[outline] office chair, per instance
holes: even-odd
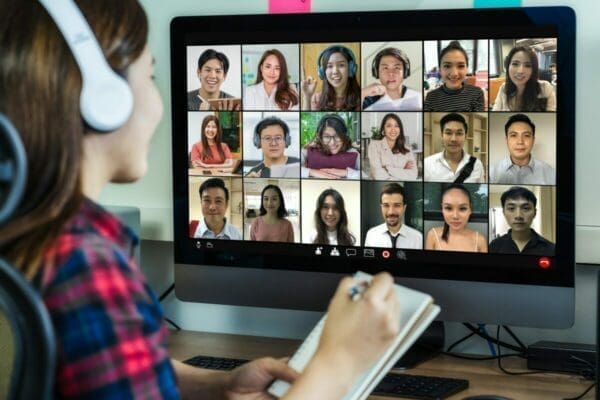
[[[7,400],[26,399],[49,399],[53,397],[56,349],[53,327],[48,313],[39,293],[23,276],[16,268],[0,257],[0,310],[12,335],[14,348],[14,357],[9,369],[10,377],[7,390]],[[0,113],[0,224],[4,223],[12,214],[19,202],[22,195],[26,179],[26,159],[24,150],[18,134],[14,126]],[[4,375],[6,370],[0,371]]]

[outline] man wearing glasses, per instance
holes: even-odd
[[[275,117],[267,117],[260,121],[256,126],[254,130],[253,142],[256,147],[262,150],[263,158],[262,162],[250,169],[246,176],[251,177],[293,177],[298,178],[300,174],[300,160],[296,157],[288,156],[284,154],[285,149],[290,146],[291,142],[290,130],[288,126],[282,119]]]

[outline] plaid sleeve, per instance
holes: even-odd
[[[92,243],[63,244],[63,261],[54,278],[42,295],[52,318],[57,336],[58,350],[56,385],[57,395],[62,398],[109,399],[179,399],[173,370],[166,347],[167,332],[160,305],[133,260],[129,259],[119,247],[101,238],[95,238]]]

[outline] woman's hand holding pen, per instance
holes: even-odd
[[[315,357],[324,357],[334,365],[349,368],[344,371],[354,377],[361,373],[380,357],[399,331],[399,305],[394,286],[393,278],[386,272],[375,275],[370,285],[360,290],[358,294],[351,297],[350,290],[357,284],[354,279],[347,277],[342,280],[329,306],[327,319],[325,325]]]

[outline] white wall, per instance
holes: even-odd
[[[135,206],[141,208],[143,245],[142,252],[142,264],[152,286],[159,292],[168,286],[172,279],[172,246],[173,230],[172,223],[170,109],[169,23],[172,17],[179,15],[209,15],[231,13],[262,13],[267,11],[267,0],[229,0],[221,2],[202,2],[195,0],[172,0],[167,3],[150,0],[140,0],[146,9],[150,20],[150,45],[156,59],[156,80],[165,103],[165,116],[153,140],[150,155],[151,164],[147,176],[133,185],[111,186],[103,192],[102,201],[106,204]],[[576,147],[577,195],[576,210],[577,232],[577,262],[600,262],[600,252],[597,245],[600,241],[600,211],[596,205],[600,192],[597,174],[600,169],[597,158],[600,141],[596,119],[598,114],[600,86],[595,67],[600,64],[600,25],[596,23],[600,11],[600,2],[585,0],[555,1],[523,0],[524,6],[553,5],[569,5],[577,11],[577,111],[576,118],[577,134]],[[165,303],[166,314],[187,329],[300,338],[305,335],[318,318],[318,313],[183,303],[170,296]],[[541,339],[593,343],[595,330],[593,324],[595,312],[595,267],[582,267],[576,269],[577,305],[575,326],[567,330],[518,329],[518,333],[526,343]],[[391,2],[387,0],[372,0],[367,3],[361,0],[312,0],[313,12],[334,11],[385,10],[391,7],[420,9],[435,8],[463,8],[472,6],[472,1],[458,0],[451,3],[439,0],[406,0],[402,2]],[[459,324],[448,324],[448,341],[465,333]],[[470,349],[486,351],[483,344]]]

